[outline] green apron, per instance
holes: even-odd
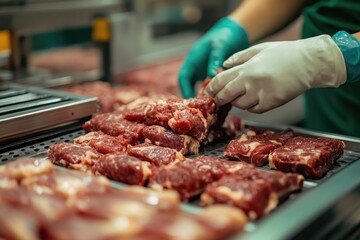
[[[333,88],[311,89],[305,93],[305,112],[304,127],[311,129],[360,137],[360,80],[359,82],[350,84],[345,84],[337,88]],[[321,0],[303,10],[304,22],[302,36],[304,38],[325,34],[333,35],[340,30],[344,30],[350,33],[355,33],[360,31],[360,0]]]

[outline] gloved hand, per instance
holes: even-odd
[[[333,87],[337,87],[346,81],[346,69],[343,56],[339,48],[329,35],[322,35],[321,36],[310,38],[303,40],[280,42],[270,42],[257,45],[233,55],[224,64],[225,67],[232,68],[216,76],[210,83],[206,89],[205,93],[214,97],[216,103],[220,106],[229,102],[234,106],[242,109],[246,109],[251,112],[261,113],[279,106],[291,100],[310,88]]]
[[[223,18],[214,25],[193,47],[190,51],[181,68],[179,74],[179,83],[182,93],[185,98],[193,97],[196,95],[194,87],[196,82],[205,80],[204,79],[208,76],[212,78],[216,75],[217,69],[222,67],[224,60],[236,52],[248,47],[249,45],[247,34],[245,30],[235,21],[229,18]]]
[[[345,61],[347,72],[347,82],[353,82],[360,81],[360,41],[350,34],[344,31],[339,31],[332,37],[335,42],[339,47],[343,55]]]

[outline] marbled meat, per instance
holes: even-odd
[[[147,161],[156,166],[160,166],[164,165],[173,164],[178,161],[183,161],[184,159],[183,155],[179,152],[174,149],[157,146],[152,144],[145,143],[143,144],[137,145],[129,148],[127,151],[128,155],[135,157],[143,161]]]
[[[316,138],[296,137],[287,141],[285,145],[272,152],[269,157],[269,163],[271,168],[280,170],[286,172],[296,172],[308,177],[317,179],[323,177],[337,159],[344,153],[345,143],[339,140],[326,138]]]
[[[124,119],[124,114],[117,112],[110,113],[100,114],[94,117],[83,125],[83,128],[88,132],[97,131],[101,131],[106,134],[113,136],[121,136],[122,138],[127,140],[128,144],[134,145],[142,141],[142,131],[145,126],[144,124],[129,121]]]
[[[92,169],[95,174],[100,175],[106,176],[110,179],[132,185],[139,185],[144,186],[147,181],[152,174],[151,163],[141,160],[135,157],[130,156],[126,153],[115,153],[111,154],[107,154],[102,157],[102,159],[95,164]]]
[[[162,166],[153,170],[153,174],[150,178],[148,185],[150,187],[157,190],[169,189],[177,191],[183,201],[195,196],[202,192],[206,185],[219,179],[225,175],[234,172],[234,169],[238,170],[246,167],[254,168],[250,165],[245,163],[228,163],[227,161],[219,159],[215,157],[206,156],[202,156],[194,159],[186,159],[185,161],[179,162],[173,165]]]
[[[254,131],[249,131],[245,134],[243,134],[237,139],[232,140],[225,149],[224,154],[225,157],[250,163],[256,166],[262,166],[268,163],[268,157],[271,152],[277,148],[282,146],[288,139],[294,137],[294,133],[290,128],[279,133],[275,133],[268,131],[258,133]]]
[[[217,181],[212,183],[207,186],[205,192],[201,196],[201,203],[205,206],[216,204],[226,204],[238,207],[246,213],[250,219],[257,219],[267,214],[277,206],[278,202],[277,194],[274,192],[264,179],[248,180],[244,179],[240,176],[232,175],[230,176],[226,176]]]
[[[179,135],[170,130],[160,126],[155,125],[149,126],[144,127],[143,132],[143,136],[146,142],[152,143],[152,144],[164,147],[168,147],[176,150],[185,155],[188,154],[197,154],[199,150],[200,144],[197,140],[189,136],[185,135]]]
[[[87,134],[74,139],[74,143],[77,144],[84,146],[89,146],[91,147],[100,153],[104,154],[111,153],[117,153],[126,151],[128,144],[127,140],[123,138],[120,136],[116,137],[105,134],[104,133],[100,131],[95,131],[97,132],[91,132]]]
[[[99,160],[102,155],[92,148],[88,146],[83,146],[75,144],[68,143],[62,142],[64,143],[57,143],[50,146],[48,150],[48,158],[53,164],[57,165],[71,169],[79,170],[85,172],[89,171],[94,164]]]

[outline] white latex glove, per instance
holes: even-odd
[[[334,87],[338,87],[346,81],[346,68],[342,53],[330,36],[326,35],[296,41],[276,42],[272,42],[256,45],[243,51],[238,52],[225,61],[224,66],[230,69],[223,72],[214,77],[204,92],[215,98],[215,102],[220,106],[230,102],[234,106],[242,109],[246,109],[251,112],[261,113],[279,106],[287,102],[301,94],[309,88]]]

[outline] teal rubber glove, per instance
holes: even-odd
[[[346,67],[347,74],[347,78],[346,82],[356,82],[360,81],[360,41],[358,40],[352,35],[344,31],[339,31],[332,37],[333,39],[340,49],[343,55]]]
[[[221,19],[192,47],[179,72],[179,85],[185,99],[196,96],[195,87],[196,82],[205,80],[204,79],[208,76],[212,78],[216,75],[217,69],[221,68],[225,60],[233,54],[248,47],[249,43],[248,37],[245,29],[236,22],[230,18],[226,17]]]

